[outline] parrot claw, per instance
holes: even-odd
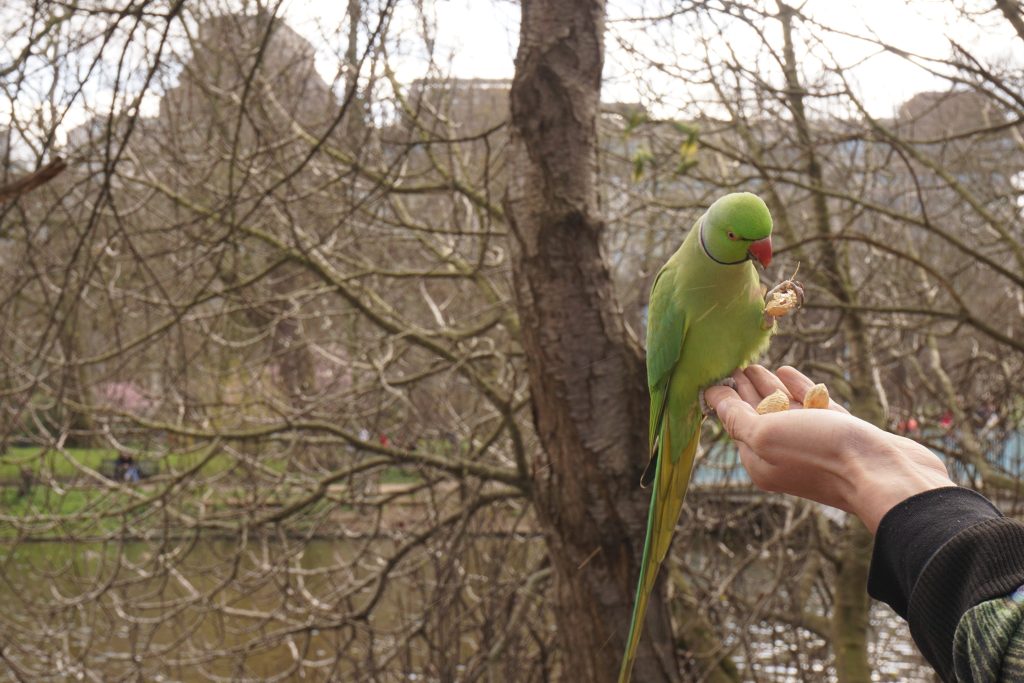
[[[805,295],[804,288],[801,282],[794,280],[788,279],[781,282],[766,293],[765,298],[766,302],[771,301],[774,296],[786,295],[791,292],[796,296],[796,303],[795,308],[799,308],[803,306],[805,299]]]
[[[805,292],[802,283],[798,281],[788,280],[781,284],[789,284],[792,291],[796,294],[798,303],[797,304],[797,309],[802,308],[805,302]]]
[[[765,297],[765,311],[763,315],[763,329],[769,329],[773,326],[776,319],[785,315],[792,311],[803,307],[805,300],[804,286],[798,281],[787,279],[768,291]]]
[[[702,414],[705,418],[716,415],[714,409],[707,404],[705,397],[705,389],[701,389],[698,394],[700,406]],[[735,390],[737,386],[735,380],[731,377],[726,377],[720,381],[708,386],[724,386],[729,388]]]

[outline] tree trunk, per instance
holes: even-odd
[[[873,537],[858,519],[848,515],[840,540],[840,544],[832,622],[833,649],[835,654],[837,675],[840,681],[870,681],[872,670],[867,658],[867,635],[869,627],[870,599],[866,590],[866,584],[872,550]]]
[[[82,335],[85,335],[84,327],[80,326],[78,309],[73,304],[65,307],[67,317],[58,333],[65,366],[59,395],[68,403],[58,412],[64,416],[60,429],[68,433],[64,443],[65,447],[90,448],[97,445],[99,431],[96,425],[92,408],[93,402],[86,366],[77,362],[81,357]]]
[[[640,347],[629,337],[613,299],[611,278],[599,247],[604,226],[596,214],[595,172],[597,124],[603,54],[604,3],[585,0],[528,0],[523,3],[520,43],[511,95],[514,172],[505,198],[514,242],[514,275],[523,342],[529,368],[535,424],[542,448],[533,464],[534,498],[552,559],[559,637],[565,672],[575,680],[614,681],[628,626],[648,496],[638,485],[646,456],[646,392]],[[661,582],[652,603],[636,668],[637,681],[671,681],[677,675],[669,617]]]
[[[532,464],[533,497],[553,565],[555,611],[566,680],[614,681],[628,629],[650,495],[637,484],[647,460],[648,399],[640,345],[628,333],[614,298],[610,274],[601,250],[602,222],[597,214],[596,171],[597,124],[603,55],[604,2],[592,0],[524,0],[515,78],[511,89],[512,173],[505,200],[512,236],[514,283],[531,388],[535,425],[542,447]],[[680,679],[662,575],[651,602],[633,677],[646,683]],[[715,652],[713,633],[706,642],[690,644],[693,651]]]

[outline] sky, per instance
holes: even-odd
[[[1002,18],[994,15],[971,22],[961,20],[951,0],[919,0],[909,3],[898,0],[805,0],[801,10],[822,23],[863,35],[872,35],[910,52],[940,58],[949,54],[951,38],[990,58],[1014,58],[1024,63],[1021,42]],[[436,58],[457,78],[511,78],[518,37],[519,4],[510,0],[428,0],[422,3],[436,27]],[[941,81],[893,54],[877,54],[877,47],[858,40],[830,34],[827,47],[834,52],[838,62],[849,66],[872,115],[886,116],[916,92],[946,85]],[[673,59],[677,56],[647,45],[650,36],[625,19],[660,14],[681,3],[677,0],[609,0],[605,100],[635,101],[643,96],[632,73],[638,65],[620,47],[616,36],[660,59]],[[323,42],[323,26],[342,25],[345,2],[321,0],[289,0],[284,13],[291,25],[315,45]],[[406,82],[423,74],[423,61],[412,55],[399,61],[399,77]],[[411,3],[400,3],[395,26],[416,29],[418,21]],[[687,33],[669,37],[664,48],[680,53],[686,50]],[[321,71],[329,83],[337,61],[328,55],[322,60]],[[657,76],[648,71],[639,75],[647,81]],[[677,83],[665,82],[664,87],[678,87]],[[971,6],[971,0],[961,0],[961,4]],[[742,36],[735,41],[742,46]]]
[[[391,33],[410,35],[392,49],[391,62],[400,81],[409,82],[426,74],[424,43],[416,37],[423,25],[417,7],[422,7],[433,32],[435,61],[443,74],[464,78],[512,78],[518,36],[519,4],[511,0],[398,0]],[[909,3],[896,0],[804,0],[802,11],[825,25],[842,28],[857,35],[872,35],[913,53],[940,58],[950,53],[950,39],[960,42],[988,59],[1012,59],[1024,64],[1024,45],[1001,17],[989,15],[970,23],[959,18],[951,0],[917,0]],[[650,67],[646,58],[668,63],[683,62],[695,51],[694,37],[714,34],[693,28],[689,14],[674,23],[653,25],[633,19],[667,13],[685,0],[609,0],[604,97],[606,101],[644,102],[654,112],[677,116],[691,95],[683,96],[686,79],[667,76]],[[871,114],[886,117],[916,92],[946,87],[947,83],[893,54],[882,52],[864,41],[834,34],[820,35],[804,29],[803,33],[820,39],[838,63],[847,68]],[[283,13],[288,23],[317,49],[317,68],[328,83],[334,82],[344,41],[346,1],[338,0],[284,0]],[[727,26],[729,48],[737,51],[742,59],[756,60],[758,39],[743,25]],[[61,133],[88,119],[89,110],[80,105],[67,114]],[[144,116],[157,112],[159,91],[146,96],[140,108]],[[762,29],[774,45],[782,44],[777,22],[764,22]],[[808,78],[825,67],[809,57],[803,65]],[[725,51],[725,41],[712,41],[707,49]],[[12,106],[0,100],[0,118]],[[92,104],[103,101],[101,88],[96,90]],[[644,60],[633,57],[630,50],[642,52]],[[16,106],[31,107],[31,102],[21,101]],[[969,5],[977,0],[956,0]]]

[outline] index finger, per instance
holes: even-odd
[[[802,403],[806,393],[811,387],[815,385],[814,381],[792,366],[783,366],[778,369],[777,375],[786,386],[790,393],[797,401]],[[840,412],[849,413],[846,409],[831,399],[829,408]]]

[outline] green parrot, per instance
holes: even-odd
[[[648,307],[647,370],[650,398],[649,463],[641,485],[653,484],[641,569],[626,649],[620,669],[619,683],[629,682],[650,595],[660,566],[667,553],[691,475],[706,410],[703,406],[703,389],[728,377],[734,370],[750,363],[766,348],[775,326],[773,317],[765,313],[765,297],[753,260],[767,268],[772,256],[772,217],[763,200],[751,193],[733,193],[716,200],[697,221],[680,246],[660,270],[653,285]],[[800,284],[786,280],[772,291],[790,289],[801,303],[803,294]]]

